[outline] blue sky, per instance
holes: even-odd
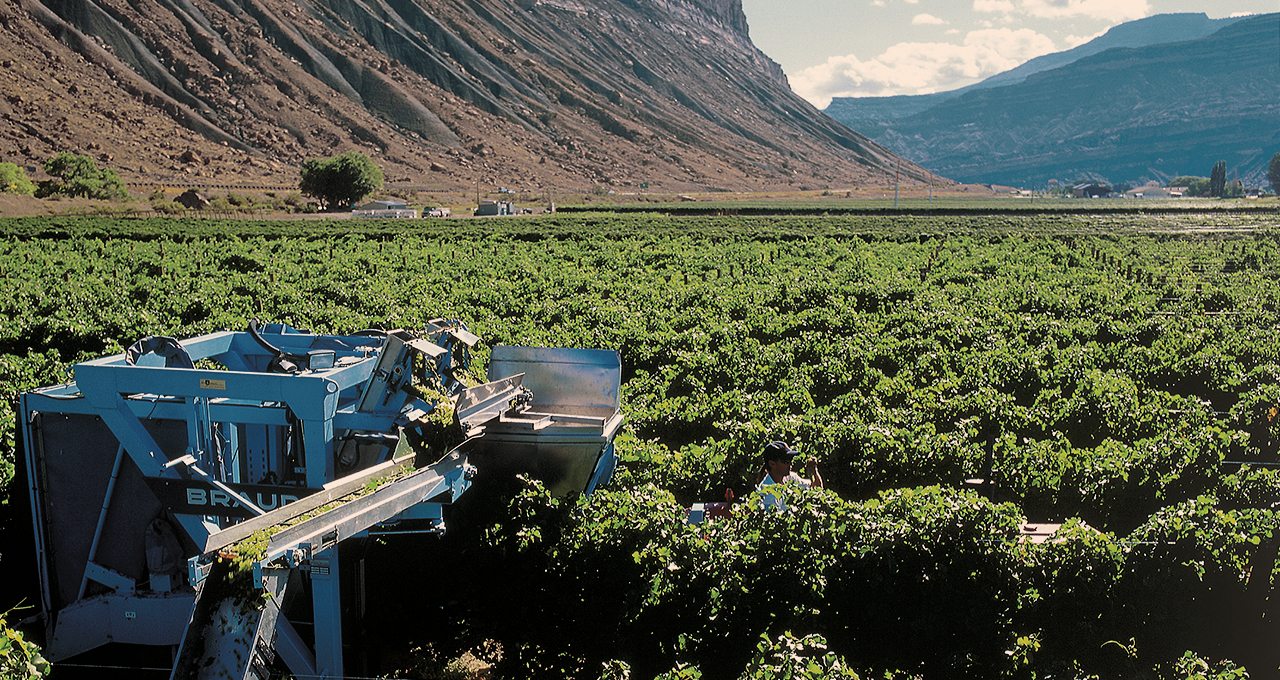
[[[1280,11],[1279,0],[942,0],[743,0],[754,42],[784,68],[795,91],[822,109],[835,96],[871,96],[927,93],[960,87],[1013,67],[1042,54],[1068,49],[1095,37],[1116,24],[1156,14],[1175,12],[1203,12],[1214,18],[1242,14]]]

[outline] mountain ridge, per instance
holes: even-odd
[[[876,97],[835,97],[824,112],[848,127],[864,132],[874,138],[882,126],[902,117],[916,114],[972,91],[1020,83],[1031,75],[1063,67],[1081,59],[1111,49],[1126,47],[1132,48],[1174,42],[1181,42],[1207,36],[1244,17],[1209,18],[1206,13],[1165,13],[1113,26],[1101,35],[1073,48],[1036,57],[1016,67],[991,76],[977,83],[946,91],[920,95],[899,95]]]
[[[1088,177],[1119,181],[1160,180],[1183,174],[1206,174],[1215,160],[1224,159],[1246,182],[1260,183],[1266,161],[1280,146],[1280,104],[1274,93],[1280,90],[1280,13],[1245,17],[1201,39],[1131,48],[1115,48],[1079,59],[1063,67],[1034,74],[1019,83],[971,91],[871,131],[872,137],[932,170],[961,181],[1041,187],[1049,178],[1067,181]]]
[[[435,0],[296,0],[19,0],[0,8],[0,84],[0,157],[33,164],[61,149],[88,151],[135,181],[221,181],[230,176],[288,182],[302,159],[356,148],[385,165],[389,181],[460,187],[486,184],[526,188],[750,189],[888,183],[899,160],[879,145],[833,122],[791,92],[781,68],[753,46],[740,0],[473,0],[464,4]],[[907,177],[925,179],[925,171],[905,162]]]

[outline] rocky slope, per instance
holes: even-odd
[[[366,151],[382,162],[392,183],[448,188],[497,185],[529,190],[604,187],[626,190],[649,184],[656,190],[765,188],[886,183],[898,160],[879,146],[833,122],[791,92],[780,68],[753,46],[739,0],[12,0],[0,9],[0,159],[34,163],[61,149],[85,151],[111,162],[134,182],[293,183],[300,159],[350,149]],[[907,163],[905,173],[919,178],[923,172]]]
[[[1002,86],[975,89],[879,123],[862,120],[864,133],[937,173],[962,181],[1041,187],[1050,178],[1068,181],[1083,177],[1097,177],[1117,181],[1164,179],[1181,174],[1207,175],[1214,161],[1222,159],[1243,179],[1257,184],[1270,157],[1280,146],[1280,13],[1237,20],[1207,36],[1185,41],[1107,50]],[[830,113],[842,118],[834,103]]]

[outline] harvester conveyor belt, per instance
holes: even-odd
[[[171,678],[175,680],[252,680],[268,677],[268,668],[278,656],[294,674],[314,674],[316,660],[279,610],[293,570],[312,555],[393,518],[414,506],[449,490],[456,499],[467,483],[468,464],[465,454],[456,450],[437,463],[413,472],[403,472],[407,458],[391,461],[326,485],[325,490],[212,535],[205,546],[206,556],[232,547],[233,559],[215,559],[197,586],[196,602]],[[270,535],[264,551],[253,555],[239,554],[241,548],[263,530]],[[300,559],[287,559],[284,564],[272,564],[300,549],[306,549]],[[254,561],[253,569],[244,565],[245,558]]]
[[[333,502],[334,507],[324,509],[318,514],[282,530],[271,537],[264,555],[260,561],[264,566],[298,548],[307,547],[313,552],[317,552],[381,523],[388,521],[412,507],[445,491],[464,474],[467,466],[466,455],[456,451],[437,463],[380,486],[366,494],[353,494]]]
[[[251,536],[259,531],[286,524],[323,506],[358,492],[373,481],[393,475],[413,461],[413,453],[380,464],[336,480],[324,486],[321,491],[280,507],[265,514],[244,521],[209,535],[201,551],[203,555],[210,556]]]
[[[261,584],[264,593],[255,593],[243,573],[237,575],[232,563],[220,561],[214,565],[208,577],[197,586],[197,597],[192,620],[184,635],[170,680],[264,680],[271,677],[270,669],[277,657],[284,661],[295,675],[314,675],[315,665],[314,656],[279,609],[289,582],[289,569],[275,569],[264,572]]]

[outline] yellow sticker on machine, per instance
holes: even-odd
[[[219,390],[226,391],[226,381],[219,379],[200,379],[200,386],[202,389],[213,390]]]

